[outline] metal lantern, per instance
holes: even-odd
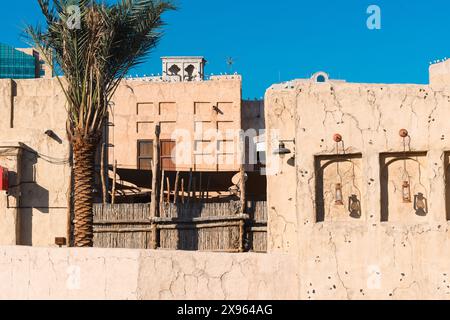
[[[350,213],[350,216],[354,218],[360,218],[361,216],[361,203],[357,196],[358,195],[352,195],[349,199],[348,209]]]
[[[411,192],[410,185],[409,181],[403,181],[402,190],[402,194],[403,202],[406,203],[411,203]]]
[[[342,188],[342,184],[341,183],[337,183],[335,186],[335,205],[344,205],[343,198]]]
[[[277,149],[275,149],[273,153],[276,155],[280,155],[278,156],[283,157],[286,155],[291,153],[291,150],[287,148],[283,142],[281,142],[280,141],[279,146]]]
[[[425,198],[423,193],[418,193],[414,198],[414,210],[415,210],[417,215],[421,216],[425,216],[428,212],[428,206],[427,199]]]

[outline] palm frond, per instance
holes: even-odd
[[[108,105],[118,85],[130,69],[143,62],[151,50],[155,48],[162,36],[162,29],[164,25],[162,17],[165,12],[176,9],[170,0],[121,0],[114,4],[107,4],[102,1],[88,0],[37,0],[46,21],[46,27],[34,26],[28,26],[25,31],[32,43],[42,54],[54,71],[58,68],[62,71],[64,78],[57,77],[67,98],[68,104],[68,126],[69,136],[89,136],[101,134],[102,126],[108,110]],[[69,28],[69,22],[73,14],[70,9],[75,4],[79,10],[80,28]]]

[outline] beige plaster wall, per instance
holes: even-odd
[[[0,80],[0,125],[2,129],[0,136],[0,164],[10,169],[10,182],[11,188],[8,195],[4,192],[0,192],[0,226],[9,231],[0,233],[0,245],[18,244],[52,246],[56,237],[67,237],[67,195],[70,176],[70,169],[68,164],[69,150],[65,126],[66,120],[65,99],[55,79],[33,79],[31,80]],[[59,137],[60,141],[56,141],[45,134],[46,130],[51,130]]]
[[[161,140],[175,140],[179,146],[175,154],[177,170],[187,171],[191,168],[198,170],[211,171],[235,171],[239,169],[238,131],[241,127],[241,76],[227,76],[205,81],[179,82],[156,82],[136,80],[123,81],[115,94],[113,111],[109,120],[114,124],[110,132],[110,143],[115,147],[110,149],[109,157],[112,164],[117,159],[119,168],[130,169],[137,169],[137,140],[153,140],[155,135],[155,125],[159,123],[161,127]],[[231,163],[224,163],[224,155],[231,157]],[[174,136],[175,130],[184,130],[179,134]],[[231,135],[227,135],[227,130],[232,130]],[[222,136],[215,136],[218,130]],[[217,108],[218,112],[213,109]]]
[[[291,257],[284,255],[234,254],[189,252],[107,249],[75,249],[12,247],[0,247],[0,282],[2,286],[0,293],[0,299],[219,299],[295,299],[298,294],[298,287],[291,279],[296,276],[296,265]]]
[[[276,85],[266,92],[265,101],[266,137],[266,154],[267,164],[266,173],[268,181],[267,188],[267,202],[269,227],[271,231],[268,234],[268,248],[269,252],[279,252],[286,253],[298,251],[297,235],[298,225],[296,210],[296,179],[295,162],[291,159],[292,154],[286,156],[282,159],[272,153],[278,146],[278,140],[292,140],[285,143],[287,148],[295,153],[295,145],[293,141],[295,138],[295,114],[296,96],[295,91],[291,90],[291,84],[288,83],[284,85]]]
[[[294,127],[296,157],[294,173],[283,171],[283,163],[277,173],[268,177],[269,207],[269,239],[282,234],[297,246],[289,246],[282,242],[279,248],[269,242],[270,252],[283,251],[298,257],[300,280],[300,299],[363,299],[448,298],[450,292],[447,286],[450,262],[445,253],[450,243],[447,216],[448,190],[446,186],[450,130],[449,124],[450,96],[446,87],[438,89],[434,86],[416,85],[354,84],[332,81],[321,84],[310,81],[294,81],[286,84],[272,86],[266,93],[266,116],[267,130]],[[335,170],[326,169],[324,175],[324,193],[317,192],[318,159],[336,156],[336,144],[332,136],[339,132],[344,139],[342,162],[347,164],[346,173],[354,166],[358,169],[344,180],[344,201],[352,194],[355,185],[361,193],[361,218],[351,218],[347,208],[337,207],[334,203],[334,184],[339,178]],[[396,159],[404,155],[403,139],[398,134],[403,127],[409,132],[407,170],[410,177],[412,196],[423,192],[428,202],[428,215],[417,215],[413,203],[403,203],[401,192],[403,161]],[[328,204],[323,222],[317,219],[318,204],[321,200]],[[284,220],[296,223],[295,232],[286,234]],[[286,211],[287,192],[295,193],[295,199]],[[387,205],[389,214],[387,221],[383,220],[382,208]],[[361,155],[361,159],[347,159],[351,155]],[[382,189],[389,197],[382,196]],[[393,159],[391,164],[383,166]]]
[[[434,90],[439,91],[446,90],[448,93],[450,85],[450,59],[440,63],[432,64],[429,69],[429,73],[430,85]]]

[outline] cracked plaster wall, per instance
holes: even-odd
[[[432,66],[430,77],[431,85],[354,84],[332,81],[320,84],[309,81],[296,81],[272,86],[266,93],[266,114],[267,130],[278,129],[296,140],[295,168],[286,169],[287,159],[271,159],[283,162],[278,172],[268,177],[269,207],[269,239],[284,238],[281,242],[269,241],[269,252],[286,252],[298,258],[300,299],[403,299],[416,298],[431,299],[450,298],[450,260],[447,254],[450,244],[446,208],[446,195],[445,178],[447,169],[446,152],[450,150],[450,127],[447,122],[450,117],[450,84],[448,73],[437,74]],[[361,165],[361,201],[363,217],[357,220],[316,222],[315,167],[315,157],[334,154],[336,146],[332,136],[337,132],[343,136],[346,154],[362,154]],[[393,218],[386,222],[381,222],[381,187],[380,154],[403,152],[403,141],[398,133],[403,127],[409,131],[411,139],[410,151],[427,152],[420,160],[421,170],[420,184],[426,189],[429,205],[429,214],[424,217],[417,217],[409,208],[401,218],[398,205],[391,206]],[[292,232],[286,232],[286,225],[279,222],[287,220],[292,226]],[[268,150],[274,149],[274,142],[268,139]],[[286,201],[295,193],[295,201]],[[401,201],[397,192],[395,201]],[[412,169],[411,176],[419,173]],[[448,68],[448,62],[440,68]]]
[[[291,282],[297,271],[293,258],[286,255],[240,254],[138,250],[104,249],[73,249],[10,247],[0,247],[0,299],[234,299],[296,299],[298,291],[296,284]]]
[[[41,79],[19,80],[1,79],[0,84],[0,123],[2,130],[0,136],[0,164],[9,169],[10,187],[9,196],[4,192],[0,192],[0,229],[0,245],[54,245],[55,237],[67,237],[67,197],[70,174],[70,169],[68,162],[70,148],[66,136],[66,124],[65,97],[55,79]],[[52,130],[58,137],[60,141],[51,138],[44,133],[48,130]]]

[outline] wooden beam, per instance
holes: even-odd
[[[107,191],[106,187],[105,174],[106,176],[107,172],[105,172],[105,151],[106,145],[104,142],[101,147],[101,169],[101,174],[102,194],[102,199],[103,205],[106,205],[107,201]]]
[[[180,173],[181,172],[177,171],[176,175],[174,191],[174,204],[176,204],[178,200],[179,192],[179,185]]]
[[[188,188],[188,198],[187,203],[189,204],[191,200],[191,196],[192,184],[192,176],[193,174],[192,169],[191,167],[189,175]]]
[[[181,194],[182,202],[184,205],[185,201],[185,191],[184,184],[185,182],[183,177],[181,180]]]
[[[117,174],[117,160],[115,160],[113,170],[113,178],[112,195],[112,203],[114,206],[115,202],[116,192]]]
[[[167,203],[170,203],[171,189],[170,180],[169,175],[166,180],[167,188]]]
[[[246,200],[246,183],[245,179],[246,175],[245,172],[244,165],[241,165],[240,172],[240,197],[241,209],[241,213],[246,213],[246,209],[247,205]]]
[[[203,180],[203,173],[201,172],[200,171],[199,187],[199,196],[198,201],[204,200],[203,199],[203,186],[202,188]]]
[[[209,200],[209,196],[210,180],[211,178],[209,174],[208,177],[206,191],[206,200]]]
[[[161,178],[160,193],[160,211],[161,213],[163,209],[164,197],[164,184],[165,174],[165,170],[162,170]]]
[[[161,132],[159,123],[155,128],[155,139],[153,142],[153,155],[152,178],[151,202],[151,209],[150,213],[151,217],[158,217],[158,201],[159,183],[160,161],[160,132]]]
[[[153,223],[151,226],[151,249],[155,250],[158,248],[157,237],[158,239],[157,232],[158,234],[157,224]]]
[[[197,191],[196,187],[197,183],[197,179],[195,175],[193,178],[193,187],[192,191],[193,199],[192,203],[197,202],[197,197],[196,199]]]
[[[245,220],[241,220],[239,224],[239,233],[240,241],[239,252],[241,252],[241,253],[245,251]]]

